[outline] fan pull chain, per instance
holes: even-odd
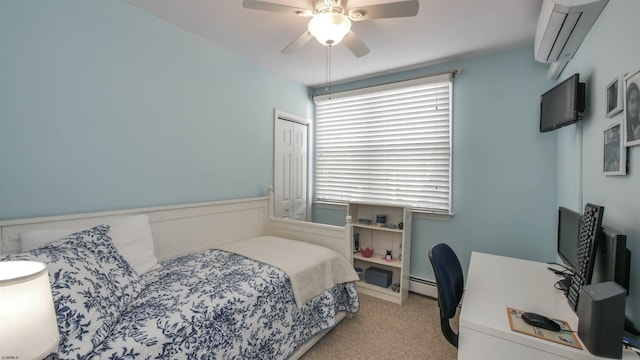
[[[326,81],[325,94],[329,94],[331,90],[331,52],[332,46],[326,46]]]

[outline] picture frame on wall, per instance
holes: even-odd
[[[623,110],[624,75],[620,75],[609,83],[606,89],[606,117],[610,118],[617,114]]]
[[[621,121],[617,121],[606,128],[603,134],[603,173],[606,175],[626,175],[626,161],[627,163],[626,155],[627,151],[623,141],[623,127]]]
[[[624,101],[624,122],[623,126],[624,130],[624,146],[632,146],[640,144],[640,69],[627,75],[624,79]]]

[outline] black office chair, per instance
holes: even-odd
[[[461,300],[463,292],[463,272],[458,258],[453,250],[447,244],[441,243],[433,246],[429,251],[428,255],[432,265],[436,279],[438,295],[438,303],[440,310],[440,316],[441,328],[444,336],[453,346],[458,347],[458,334],[454,332],[450,325],[450,319],[454,317],[458,306]]]

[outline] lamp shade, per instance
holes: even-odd
[[[329,46],[336,45],[349,33],[351,26],[351,22],[348,17],[338,13],[332,12],[325,12],[317,15],[312,18],[308,25],[308,30],[322,45]]]
[[[56,350],[59,342],[59,335],[49,279],[46,265],[40,262],[28,261],[2,261],[0,267],[0,357],[8,359],[42,359]]]

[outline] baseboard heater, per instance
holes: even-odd
[[[411,276],[409,278],[409,291],[420,294],[425,295],[437,299],[437,286],[435,281]],[[459,305],[457,306],[461,307],[464,300],[464,289],[463,291],[463,295]]]
[[[431,280],[410,276],[409,279],[409,291],[428,296],[435,298],[437,298],[437,289],[436,282]]]

